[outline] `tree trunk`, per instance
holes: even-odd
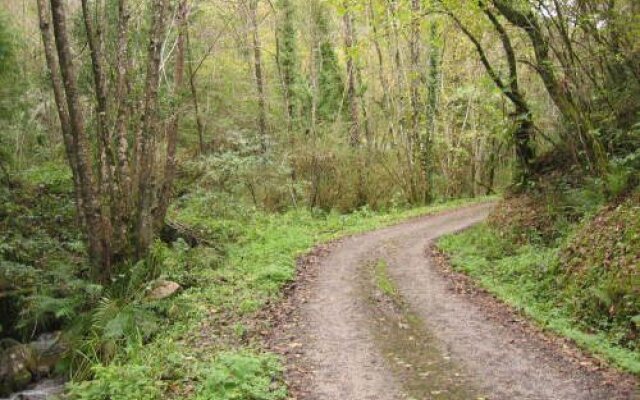
[[[66,104],[63,82],[57,57],[54,47],[55,43],[50,21],[51,17],[46,0],[37,0],[37,5],[39,18],[39,22],[42,38],[46,63],[49,70],[56,106],[61,127],[63,140],[65,151],[70,167],[74,184],[74,195],[76,204],[78,220],[80,226],[84,226],[84,217],[82,197],[80,191],[80,184],[77,157]]]
[[[378,64],[378,72],[380,83],[382,90],[382,99],[380,103],[388,124],[388,133],[392,141],[394,141],[396,137],[396,132],[392,109],[393,108],[388,80],[385,73],[384,63],[384,59],[378,36],[378,29],[374,7],[373,0],[370,0],[368,5],[370,25],[373,34],[372,39],[376,53]]]
[[[176,100],[177,104],[170,121],[166,136],[167,145],[166,156],[164,171],[164,179],[156,210],[155,221],[155,226],[157,232],[162,228],[172,195],[176,164],[176,154],[177,140],[180,118],[182,111],[182,105],[180,100],[183,94],[183,90],[185,59],[185,39],[189,9],[188,11],[187,0],[180,0],[177,19],[178,32],[176,62],[174,73],[174,86],[173,95]]]
[[[138,196],[136,230],[136,253],[138,258],[143,257],[147,252],[152,239],[154,227],[152,211],[155,187],[153,173],[155,162],[156,135],[160,128],[158,117],[158,104],[159,70],[161,59],[161,51],[165,29],[165,18],[166,0],[154,0],[152,14],[151,34],[148,47],[148,59],[145,90],[144,112],[142,118],[142,130],[140,134],[140,145],[138,157]]]
[[[410,122],[410,133],[407,139],[408,147],[408,157],[410,157],[410,171],[412,194],[412,201],[416,202],[420,201],[420,192],[419,187],[424,186],[423,171],[421,171],[419,166],[420,152],[420,123],[423,112],[423,107],[420,90],[423,81],[424,81],[422,69],[420,63],[420,56],[421,48],[420,44],[421,34],[421,0],[411,0],[411,14],[409,48],[410,56],[410,72],[409,87],[411,111]]]
[[[91,61],[96,101],[96,105],[95,109],[96,113],[99,160],[99,187],[100,195],[103,207],[107,207],[114,196],[115,189],[112,184],[114,182],[112,178],[113,166],[114,158],[112,152],[110,131],[108,125],[107,119],[108,111],[106,79],[104,61],[102,53],[103,48],[102,37],[102,33],[94,27],[93,16],[88,4],[88,0],[81,0],[82,11]]]
[[[530,8],[520,9],[507,2],[499,0],[492,1],[499,13],[515,26],[525,31],[532,45],[536,59],[536,70],[541,78],[551,98],[566,120],[570,123],[574,124],[579,140],[583,143],[584,149],[588,155],[587,159],[600,173],[605,168],[601,146],[597,139],[590,134],[591,127],[589,119],[582,114],[571,93],[563,87],[556,75],[550,53],[549,39],[543,32],[537,18]]]
[[[262,50],[259,32],[259,27],[257,18],[258,0],[249,0],[249,12],[250,22],[252,26],[252,33],[254,60],[254,71],[256,83],[256,87],[258,96],[258,130],[260,138],[260,142],[262,151],[265,152],[267,148],[267,141],[266,100],[264,80],[262,68]]]
[[[90,261],[94,267],[93,276],[98,281],[106,281],[110,275],[111,262],[110,239],[106,227],[107,222],[101,212],[101,207],[95,184],[93,169],[89,154],[90,149],[84,125],[84,118],[81,107],[77,83],[77,77],[68,38],[66,16],[64,6],[64,0],[51,0],[51,7],[53,27],[61,74],[65,88],[67,109],[69,114],[69,128],[73,141],[74,161],[70,157],[69,163],[77,162],[79,192],[82,198],[82,210],[84,217]]]
[[[281,77],[285,103],[285,110],[287,118],[289,130],[291,131],[296,120],[298,111],[296,95],[297,95],[296,87],[298,80],[298,63],[296,47],[296,33],[294,24],[295,12],[294,6],[291,0],[281,0],[279,4],[281,15],[276,37],[277,55],[277,62]]]
[[[361,141],[360,110],[359,99],[357,94],[356,81],[356,69],[354,56],[355,48],[355,34],[353,26],[353,18],[350,9],[350,5],[349,1],[345,1],[344,6],[346,10],[343,17],[345,48],[347,68],[347,95],[350,108],[351,122],[349,130],[349,135],[350,145],[355,147],[359,145]]]
[[[427,81],[427,94],[426,121],[421,140],[421,163],[426,182],[426,186],[424,195],[424,199],[427,203],[433,200],[433,147],[433,139],[436,135],[439,93],[440,89],[441,62],[439,40],[438,24],[437,21],[432,21],[430,29],[429,50],[429,67]]]
[[[117,177],[119,185],[118,202],[118,209],[114,218],[122,228],[117,234],[123,236],[126,232],[126,227],[128,223],[126,216],[131,207],[129,194],[132,192],[130,164],[129,161],[129,147],[127,131],[127,123],[130,107],[128,103],[128,97],[130,92],[128,79],[129,69],[128,56],[129,58],[128,29],[129,14],[127,0],[118,0],[118,23],[116,61],[116,95],[117,111],[115,129],[117,144]]]

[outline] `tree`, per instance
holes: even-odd
[[[528,3],[522,7],[517,8],[508,2],[500,1],[492,1],[492,3],[501,15],[505,17],[509,22],[522,29],[528,36],[534,52],[536,60],[536,70],[540,76],[551,98],[567,121],[571,121],[577,129],[580,136],[586,138],[585,134],[589,131],[588,122],[581,113],[570,93],[563,89],[555,73],[552,60],[551,60],[549,39],[545,35],[542,30],[537,17],[533,12]],[[592,154],[593,147],[588,151]]]
[[[347,97],[350,110],[349,142],[351,146],[356,146],[360,144],[362,135],[361,131],[360,112],[360,100],[357,91],[357,69],[355,55],[357,49],[356,36],[353,25],[354,25],[353,16],[351,9],[351,2],[347,0],[344,3],[345,11],[343,15],[343,24],[346,60],[347,76]]]
[[[286,113],[289,129],[296,124],[299,118],[301,96],[300,95],[300,86],[299,61],[297,47],[297,38],[295,24],[296,15],[295,10],[295,6],[291,0],[279,0],[277,4],[280,12],[279,26],[277,32],[277,60],[281,73],[281,77],[285,102]]]
[[[258,12],[259,0],[248,0],[248,6],[249,16],[252,32],[253,51],[254,61],[254,71],[256,88],[258,99],[258,115],[257,120],[258,130],[262,151],[266,151],[267,145],[267,122],[266,99],[264,78],[263,69],[261,40],[259,31],[258,16]]]
[[[146,255],[154,235],[163,224],[172,190],[175,164],[176,139],[179,119],[176,107],[165,133],[166,143],[164,168],[157,168],[156,155],[159,151],[159,134],[163,129],[160,112],[159,92],[162,45],[167,40],[166,15],[169,7],[168,0],[154,0],[151,4],[144,89],[139,100],[144,106],[140,122],[128,121],[128,104],[136,102],[128,81],[130,64],[126,60],[130,32],[128,24],[129,11],[126,0],[118,0],[117,30],[118,48],[115,54],[105,54],[103,40],[104,31],[93,26],[100,11],[92,8],[88,0],[82,0],[82,13],[92,68],[95,122],[90,124],[92,115],[87,112],[78,79],[77,59],[72,49],[67,13],[64,0],[51,0],[48,7],[45,0],[37,1],[45,57],[50,74],[68,162],[73,174],[78,210],[85,234],[94,281],[109,283],[117,264],[142,258]],[[187,19],[187,0],[181,0],[176,23],[178,27],[174,90],[174,94],[179,93],[182,83],[184,59],[184,36]],[[91,134],[89,126],[96,126],[96,135]],[[113,90],[117,95],[111,100],[108,94]],[[115,73],[108,71],[111,65],[115,66]],[[92,149],[98,149],[95,157]]]
[[[324,3],[317,2],[313,10],[314,14],[313,17],[317,38],[319,54],[315,61],[317,74],[317,116],[319,120],[326,121],[333,121],[338,117],[340,112],[343,108],[343,91],[344,85],[338,62],[338,60],[331,37],[330,27],[327,15],[327,9]]]
[[[535,155],[533,145],[534,127],[531,109],[520,88],[518,77],[518,67],[514,48],[509,34],[497,17],[486,5],[483,0],[478,1],[479,11],[486,16],[499,38],[507,65],[508,75],[506,81],[490,61],[480,40],[450,9],[448,13],[462,32],[466,35],[473,44],[487,73],[495,84],[510,101],[514,107],[514,112],[511,114],[515,125],[513,136],[519,169],[517,175],[519,183],[526,183],[532,175],[532,166]]]
[[[427,97],[425,113],[425,127],[421,136],[420,145],[420,156],[422,167],[426,182],[426,188],[424,198],[425,202],[430,202],[433,198],[434,194],[433,183],[433,139],[436,135],[437,120],[438,114],[438,103],[440,88],[441,62],[440,52],[441,52],[439,25],[438,20],[434,19],[431,23],[429,34],[428,75],[426,79],[427,91]]]

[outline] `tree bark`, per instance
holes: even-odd
[[[267,147],[267,139],[266,102],[265,87],[262,66],[262,50],[257,17],[258,4],[259,0],[249,0],[249,15],[252,28],[252,33],[254,60],[254,71],[256,83],[256,87],[258,96],[258,131],[260,139],[261,150],[266,153]]]
[[[422,108],[420,92],[420,88],[421,84],[424,80],[420,62],[420,54],[421,50],[420,41],[421,31],[420,27],[421,21],[420,12],[421,14],[421,0],[411,0],[411,19],[409,48],[410,54],[410,63],[411,67],[410,74],[410,90],[411,118],[411,147],[417,147],[419,142],[419,133],[420,117],[422,113]]]
[[[80,191],[80,184],[77,157],[66,104],[63,82],[57,57],[54,47],[55,43],[50,21],[51,19],[49,8],[45,0],[37,0],[37,7],[46,63],[49,70],[57,110],[60,123],[65,151],[70,167],[74,184],[74,195],[76,204],[78,220],[80,226],[84,226],[84,218],[82,197]]]
[[[344,2],[345,12],[343,16],[345,48],[347,69],[347,93],[350,109],[351,123],[349,129],[349,141],[351,146],[359,146],[361,139],[360,108],[356,85],[356,68],[354,56],[355,46],[355,34],[353,24],[353,17],[350,8],[350,3],[348,0]]]
[[[411,0],[411,16],[410,27],[409,50],[410,59],[409,96],[411,109],[410,120],[410,133],[407,138],[408,150],[408,157],[410,157],[410,169],[409,173],[411,178],[412,201],[417,202],[421,200],[420,187],[426,185],[426,180],[423,172],[420,167],[420,124],[423,113],[423,103],[421,97],[421,87],[424,80],[423,72],[420,64],[421,40],[421,10],[422,12],[421,0]]]
[[[376,21],[376,16],[374,8],[373,0],[370,0],[368,5],[370,25],[373,34],[372,39],[376,53],[378,64],[378,71],[379,79],[382,90],[382,99],[380,103],[388,124],[388,133],[392,141],[394,141],[396,137],[396,130],[393,115],[393,107],[391,99],[391,95],[389,86],[389,82],[386,76],[384,64],[384,59],[378,36],[378,27]]]
[[[158,104],[159,70],[161,59],[161,51],[165,29],[165,12],[168,0],[154,0],[153,4],[151,34],[148,46],[148,55],[145,91],[144,112],[142,118],[142,129],[141,133],[138,163],[138,196],[136,230],[136,251],[138,259],[143,257],[147,252],[153,236],[154,226],[152,211],[155,187],[153,173],[155,162],[155,153],[156,135],[160,128],[158,117]]]
[[[78,90],[76,73],[68,37],[64,0],[50,0],[51,7],[53,27],[61,74],[65,88],[67,109],[69,114],[69,128],[73,141],[73,150],[77,164],[79,189],[82,199],[82,203],[89,254],[90,259],[94,268],[93,275],[97,281],[106,281],[110,275],[111,263],[110,238],[105,228],[106,222],[101,212],[101,207],[95,184],[92,164],[89,155],[89,146],[84,124],[84,117],[82,112]]]
[[[440,86],[441,64],[440,48],[438,43],[439,39],[438,22],[433,20],[430,30],[429,49],[429,67],[427,81],[427,103],[426,107],[425,126],[420,142],[421,162],[423,171],[425,175],[426,185],[424,196],[425,203],[431,202],[433,198],[433,139],[436,135],[439,96]]]
[[[188,27],[185,27],[186,43],[187,49],[189,56],[188,68],[189,78],[189,82],[194,109],[196,123],[198,135],[199,151],[200,154],[204,154],[206,150],[206,146],[204,136],[204,125],[200,111],[200,107],[197,88],[195,83],[196,73],[193,68],[192,64],[193,62],[191,52],[190,36],[188,31]]]
[[[111,138],[107,120],[108,110],[105,68],[102,52],[102,33],[95,29],[91,12],[88,4],[88,0],[81,0],[82,11],[91,60],[95,94],[96,98],[96,115],[98,136],[99,168],[100,173],[99,186],[100,194],[103,206],[108,205],[114,196],[114,191],[112,175],[114,158],[112,153]]]
[[[128,102],[129,90],[128,76],[129,72],[128,68],[129,64],[127,60],[129,55],[128,34],[128,28],[129,14],[127,0],[118,0],[118,23],[116,61],[116,92],[117,112],[115,130],[118,147],[117,154],[117,173],[120,186],[121,205],[120,216],[124,215],[129,208],[129,204],[124,197],[132,190],[131,181],[131,175],[129,159],[129,147],[127,131],[127,123],[129,106]]]
[[[185,41],[189,10],[188,9],[187,0],[180,0],[177,21],[178,32],[176,62],[174,73],[174,82],[173,97],[177,103],[170,121],[166,137],[167,144],[166,157],[164,171],[164,178],[156,210],[155,219],[155,226],[157,232],[162,228],[172,195],[174,176],[175,178],[177,140],[180,118],[182,111],[181,97],[183,93],[184,87],[185,49]]]

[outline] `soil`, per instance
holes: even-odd
[[[570,342],[543,332],[513,310],[478,288],[465,276],[451,272],[444,257],[431,251],[432,242],[439,236],[461,230],[483,220],[492,208],[493,204],[482,204],[417,219],[391,227],[320,246],[299,261],[298,279],[288,288],[284,302],[274,307],[275,329],[268,339],[269,348],[287,357],[286,377],[293,399],[319,400],[400,399],[640,399],[637,379],[608,367],[603,362],[583,353]],[[385,262],[385,276],[393,285],[393,293],[384,292],[376,283],[376,272],[370,267],[378,262]]]

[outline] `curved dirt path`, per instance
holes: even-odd
[[[438,268],[425,252],[435,238],[470,226],[484,219],[491,209],[492,204],[482,204],[418,219],[399,225],[346,239],[333,245],[322,256],[306,259],[311,271],[301,277],[290,299],[292,312],[277,335],[275,348],[289,357],[288,379],[297,399],[329,400],[390,399],[635,399],[635,378],[594,367],[581,356],[569,356],[578,352],[564,342],[557,344],[538,333],[533,334],[517,324],[519,319],[499,305],[496,313],[486,300],[475,302],[476,297],[452,290],[452,280]],[[375,279],[387,279],[393,283],[398,294],[396,301],[384,299],[374,283]],[[384,262],[386,276],[376,278],[368,266]]]

